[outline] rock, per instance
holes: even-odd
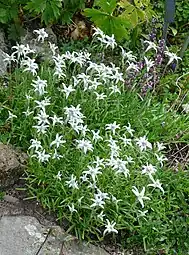
[[[80,241],[73,240],[71,241],[65,242],[62,251],[62,255],[108,255],[108,253],[104,250],[101,248],[90,244],[84,243],[78,242]]]
[[[3,61],[6,56],[6,52],[8,52],[8,50],[7,46],[5,42],[5,34],[3,30],[1,28],[0,31],[0,76],[4,76],[2,75],[6,74],[7,70],[7,64]]]
[[[0,49],[5,52],[8,52],[8,48],[6,43],[5,42],[5,34],[3,30],[1,28],[0,30]]]
[[[7,72],[7,65],[4,61],[4,58],[7,57],[6,53],[2,50],[0,49],[0,64],[1,62],[0,67],[0,76],[2,76],[6,74]]]
[[[46,237],[48,233],[49,229],[41,225],[34,217],[22,216],[18,216],[12,217],[6,216],[1,218],[0,223],[0,254],[3,255],[34,255],[38,252]]]
[[[35,254],[42,255],[109,255],[103,249],[92,245],[88,245],[85,243],[78,242],[75,238],[65,233],[63,229],[58,226],[49,227],[41,224],[39,222],[36,218],[29,216],[3,216],[0,221],[0,254],[3,255],[37,255]]]
[[[18,180],[23,173],[26,165],[26,158],[27,158],[26,154],[20,152],[15,150],[9,146],[4,144],[0,143],[0,188],[4,188],[12,185]]]
[[[28,44],[30,48],[31,49],[35,51],[37,53],[41,55],[45,55],[43,56],[47,58],[51,57],[51,54],[48,43],[46,42],[51,42],[52,44],[56,44],[57,46],[57,38],[55,34],[54,33],[51,28],[45,28],[45,30],[48,34],[49,35],[47,39],[46,39],[44,43],[39,42],[36,40],[37,36],[37,35],[32,32],[28,31],[26,32],[25,36],[21,37],[21,44],[27,45]]]

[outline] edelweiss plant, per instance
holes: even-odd
[[[21,83],[19,111],[10,112],[7,121],[11,121],[13,130],[18,124],[18,119],[22,120],[20,128],[29,132],[30,142],[28,153],[30,157],[28,177],[29,187],[32,196],[40,200],[44,206],[56,212],[59,220],[67,219],[71,227],[81,239],[93,233],[100,239],[111,232],[115,235],[124,230],[132,232],[139,228],[162,206],[167,198],[167,183],[162,177],[165,171],[164,164],[167,160],[164,150],[165,146],[159,141],[151,141],[148,136],[148,127],[142,133],[132,125],[133,119],[125,119],[125,115],[119,116],[117,109],[121,108],[126,96],[125,80],[134,75],[142,68],[146,68],[147,76],[155,63],[146,57],[141,67],[136,62],[137,57],[133,55],[131,51],[127,52],[122,48],[122,63],[126,64],[126,69],[117,66],[113,63],[97,63],[93,61],[93,57],[88,51],[76,52],[65,52],[60,55],[56,52],[57,47],[50,44],[52,59],[38,65],[35,60],[35,53],[29,49],[29,46],[19,45],[13,47],[14,53],[5,60],[16,61],[21,67],[14,72],[24,71],[24,77]],[[113,49],[118,46],[114,38],[104,35],[101,30],[96,29],[94,35],[94,42],[99,40],[104,51],[109,48]],[[39,36],[36,40],[44,40],[48,36],[42,29],[34,32]],[[157,51],[155,44],[148,43],[147,51],[151,49]]]

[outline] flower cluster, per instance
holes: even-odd
[[[113,63],[106,64],[93,62],[91,55],[87,52],[66,52],[60,55],[55,45],[49,44],[52,54],[52,58],[47,69],[52,78],[52,82],[46,79],[40,66],[35,63],[35,59],[30,59],[27,55],[33,52],[26,46],[18,45],[14,47],[15,51],[10,58],[12,62],[13,56],[17,56],[16,61],[21,63],[21,67],[28,74],[32,74],[32,80],[26,96],[27,110],[23,112],[24,116],[32,121],[32,137],[28,150],[31,157],[31,167],[38,164],[39,169],[45,169],[55,180],[50,182],[54,188],[59,187],[66,197],[60,203],[60,207],[65,209],[70,218],[85,213],[91,213],[90,218],[104,227],[103,235],[113,232],[118,234],[118,229],[122,227],[119,221],[118,208],[125,210],[125,202],[123,198],[124,187],[128,185],[128,192],[127,197],[129,206],[134,206],[137,215],[138,208],[150,207],[150,203],[153,199],[153,195],[156,191],[160,197],[164,195],[164,187],[158,175],[167,159],[164,155],[164,145],[158,142],[153,143],[149,141],[146,133],[138,136],[138,131],[129,123],[123,125],[116,119],[103,123],[101,119],[95,118],[99,125],[90,121],[90,114],[85,111],[84,104],[89,98],[95,105],[95,111],[102,111],[101,107],[104,102],[108,105],[108,100],[113,100],[124,93],[125,80],[129,75],[138,73],[142,68],[146,68],[149,75],[155,62],[145,57],[141,67],[136,62],[136,58],[131,51],[127,52],[122,48],[122,61],[127,63],[127,68],[123,71]],[[114,38],[106,35],[99,29],[95,29],[94,35],[106,48],[110,47],[114,49],[117,45]],[[44,41],[48,36],[44,30],[37,30],[38,40]],[[146,51],[151,50],[158,51],[155,44],[146,42],[148,46]],[[118,217],[112,220],[109,209]],[[77,166],[68,160],[70,156],[76,161]],[[9,120],[17,117],[9,111]],[[146,210],[140,214],[146,216]],[[78,96],[81,103],[76,103]],[[65,166],[64,171],[61,169]]]

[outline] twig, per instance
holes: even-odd
[[[44,242],[43,242],[35,255],[39,255],[39,253],[46,242],[52,230],[52,228],[50,228],[45,238]]]

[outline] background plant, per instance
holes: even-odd
[[[154,13],[151,8],[150,1],[134,1],[134,3],[129,3],[131,2],[126,0],[118,2],[116,0],[112,0],[108,2],[104,0],[95,0],[94,4],[92,9],[86,8],[83,13],[88,17],[90,17],[93,22],[101,29],[107,34],[110,35],[114,34],[117,39],[120,40],[124,38],[128,38],[128,36],[131,32],[131,28],[132,29],[136,28],[140,24],[149,21]]]

